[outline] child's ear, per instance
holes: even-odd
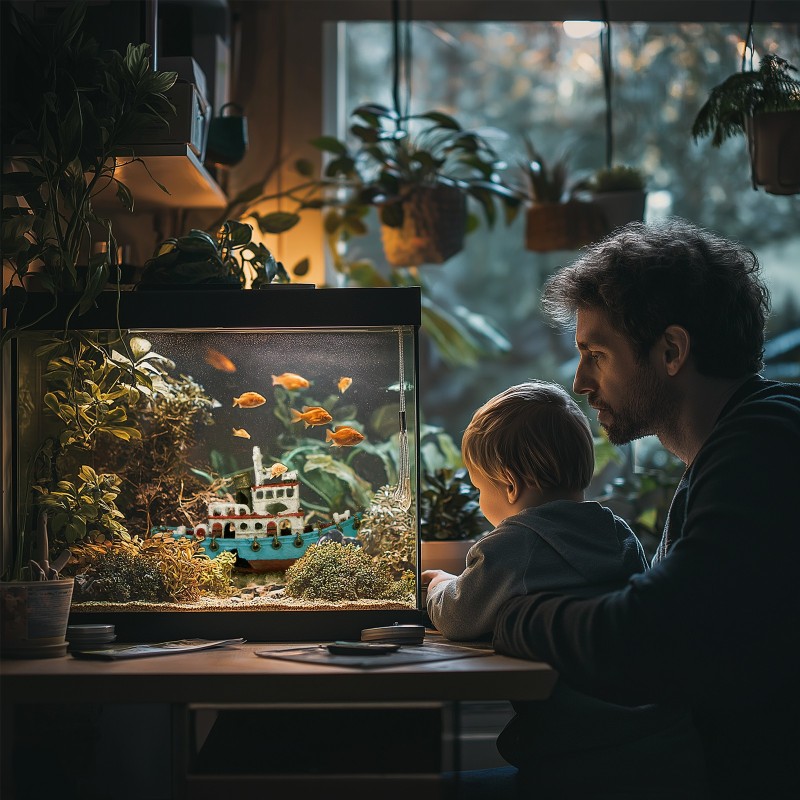
[[[506,493],[508,502],[511,504],[515,503],[519,498],[521,489],[520,484],[516,477],[510,473],[506,473],[504,482],[504,486]]]

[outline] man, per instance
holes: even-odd
[[[753,252],[678,219],[659,225],[631,224],[589,249],[583,257],[548,280],[543,293],[543,308],[559,322],[575,319],[579,361],[573,390],[587,396],[610,440],[619,445],[652,433],[688,466],[671,505],[663,537],[651,569],[632,578],[625,589],[589,599],[547,592],[511,599],[502,607],[495,629],[494,649],[507,655],[546,660],[573,688],[615,703],[687,702],[703,744],[710,797],[780,798],[800,795],[800,579],[800,386],[760,378],[768,297]],[[664,752],[664,770],[670,770],[670,752]]]

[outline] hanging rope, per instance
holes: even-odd
[[[753,65],[753,56],[754,50],[753,31],[755,4],[755,0],[751,0],[747,32],[745,37],[743,50],[742,54],[741,71],[745,71],[748,49],[750,54],[750,68],[752,71]]]
[[[401,5],[400,0],[392,0],[392,36],[393,42],[392,65],[392,94],[394,110],[400,117],[406,117],[410,112],[410,108],[412,77],[412,32],[411,28],[412,10],[411,0],[404,2],[405,13],[401,15]],[[405,96],[400,96],[403,91]]]
[[[601,12],[604,26],[600,33],[600,54],[606,110],[605,119],[606,147],[606,168],[611,169],[613,162],[614,139],[612,105],[612,67],[611,28],[608,13],[606,0],[600,0]]]

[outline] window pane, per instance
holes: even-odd
[[[740,67],[743,27],[737,24],[612,24],[613,72],[613,161],[641,167],[648,176],[648,219],[674,214],[746,243],[758,253],[773,295],[773,313],[769,325],[768,376],[800,380],[800,199],[752,191],[745,139],[736,137],[715,150],[708,139],[693,142],[690,127],[709,90]],[[571,181],[586,177],[605,164],[606,143],[604,94],[598,37],[569,38],[560,23],[452,22],[413,22],[410,111],[442,110],[454,116],[465,126],[497,129],[487,135],[514,171],[524,155],[523,134],[531,137],[548,163],[568,157]],[[522,214],[508,230],[501,223],[491,232],[483,225],[468,237],[465,250],[441,266],[423,266],[419,273],[432,295],[448,308],[463,307],[490,317],[504,330],[513,345],[506,357],[486,359],[475,368],[448,368],[429,342],[423,342],[421,385],[426,422],[444,427],[458,441],[474,409],[502,388],[534,376],[571,385],[575,351],[571,337],[554,332],[543,322],[538,307],[542,282],[552,271],[576,258],[576,252],[536,253],[524,250],[524,221]],[[392,29],[390,23],[344,23],[344,51],[340,54],[345,88],[338,117],[345,121],[350,110],[366,100],[392,106]],[[775,51],[796,65],[800,60],[796,25],[755,25],[756,56]],[[375,216],[369,218],[370,235],[351,241],[349,256],[370,258],[386,272]]]

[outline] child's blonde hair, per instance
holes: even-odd
[[[559,490],[582,491],[589,485],[594,469],[594,453],[592,433],[586,416],[566,391],[556,384],[542,381],[529,381],[509,388],[493,398],[476,411],[465,431],[462,441],[462,458],[469,469],[477,469],[491,481],[501,483],[512,476],[524,486],[534,487],[538,490]]]

